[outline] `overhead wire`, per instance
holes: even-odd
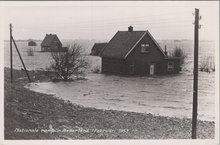
[[[87,21],[87,23],[76,23],[72,22],[72,24],[66,23],[61,23],[66,26],[70,25],[75,27],[80,26],[87,26],[92,24],[93,25],[102,25],[100,26],[106,25],[119,23],[122,24],[126,23],[130,23],[135,22],[131,20],[127,21],[129,20],[125,21],[121,21],[117,22],[118,21],[112,21],[110,22],[104,21],[100,23],[99,21],[99,23],[95,21]],[[150,21],[152,24],[152,22],[156,23],[160,22],[169,21],[186,20],[190,20],[188,21],[193,20],[188,17],[183,17],[181,18],[172,18],[160,19],[148,20],[146,19],[135,21],[137,23],[141,22],[150,23],[145,21]]]
[[[56,26],[59,31],[59,28],[63,30],[67,29],[73,33],[77,33],[74,35],[84,35],[89,34],[87,35],[100,33],[103,34],[108,34],[111,32],[108,32],[110,29],[112,34],[114,31],[120,31],[127,30],[127,27],[130,25],[134,26],[135,31],[136,30],[146,30],[150,28],[151,29],[159,29],[161,30],[166,29],[170,29],[184,27],[190,27],[194,25],[192,25],[193,17],[174,17],[174,15],[166,15],[169,17],[160,19],[152,16],[156,16],[156,15],[152,15],[149,17],[145,16],[135,17],[124,18],[118,19],[119,18],[113,19],[108,19],[101,21],[103,22],[92,21],[92,20],[82,23],[71,23],[73,24],[67,23],[61,23]],[[46,27],[44,27],[44,30],[46,30]],[[162,16],[160,15],[158,15],[158,16]],[[71,30],[70,29],[71,26]]]
[[[115,21],[120,20],[118,21],[130,20],[141,19],[139,18],[149,19],[150,17],[150,19],[154,18],[152,19],[158,18],[154,16],[176,16],[176,18],[181,18],[181,15],[180,17],[179,13],[184,12],[189,12],[187,11],[177,11],[176,13],[172,12],[168,13],[156,14],[147,15],[139,16],[132,17],[134,16],[127,17],[117,18],[105,19],[104,17],[104,20],[102,16],[101,20],[102,22],[104,21],[108,21],[112,22],[110,21]],[[86,21],[83,22],[82,20],[80,23],[80,24],[84,23],[88,23],[87,19]],[[91,17],[90,15],[91,19],[93,17],[91,13]],[[96,19],[96,23],[98,23],[97,21]],[[190,15],[189,18],[191,18]]]

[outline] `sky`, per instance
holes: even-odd
[[[105,1],[71,2],[37,2],[29,2],[5,3],[3,7],[4,9],[4,39],[9,39],[9,24],[12,23],[13,27],[13,35],[15,39],[43,39],[47,33],[57,34],[60,39],[85,39],[108,40],[112,38],[117,31],[127,31],[128,26],[132,25],[134,30],[149,30],[152,35],[157,39],[193,39],[194,35],[194,14],[195,8],[199,8],[202,18],[200,21],[201,27],[199,36],[201,40],[214,40],[218,36],[219,30],[219,12],[218,1],[179,1],[181,2],[173,1],[126,1],[113,1],[115,2]]]

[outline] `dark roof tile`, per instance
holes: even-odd
[[[107,44],[108,43],[95,43],[93,47],[92,48],[92,54],[95,55],[99,55],[99,54],[104,48]]]
[[[41,44],[41,46],[51,46],[53,42],[53,41],[57,36],[57,38],[59,41],[59,43],[61,43],[59,39],[56,34],[46,34],[45,38],[44,39]]]
[[[130,32],[126,31],[118,31],[115,35],[110,41],[104,49],[101,54],[102,57],[122,58],[124,58],[126,55],[132,48],[143,35],[144,35],[145,31],[134,31]]]
[[[121,59],[125,59],[130,52],[131,52],[133,48],[142,38],[144,36],[147,34],[150,36],[157,46],[159,50],[163,56],[166,56],[163,51],[155,40],[152,36],[148,31],[134,31],[130,32],[126,31],[118,31],[115,35],[109,42],[106,46],[102,51],[100,54],[101,57],[114,58]]]

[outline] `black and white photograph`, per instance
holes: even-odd
[[[160,141],[167,140],[172,142],[177,140],[190,141],[194,140],[205,141],[209,144],[219,144],[219,5],[219,1],[62,1],[28,1],[5,2],[1,3],[1,63],[2,68],[1,115],[3,144],[7,141],[47,140],[66,141],[93,140],[100,141],[115,140],[119,142],[125,140]]]

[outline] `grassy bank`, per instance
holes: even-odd
[[[54,96],[34,92],[29,90],[23,86],[28,83],[25,72],[18,70],[14,70],[14,83],[10,84],[10,73],[9,69],[5,68],[5,93],[4,103],[5,105],[5,139],[190,139],[191,135],[191,120],[189,119],[169,118],[171,117],[156,116],[149,114],[108,110],[103,110],[91,108],[87,108],[53,97]],[[214,138],[214,122],[202,121],[198,121],[198,138],[207,139]],[[48,78],[43,71],[29,71],[32,80],[34,76],[34,81],[48,81]]]

